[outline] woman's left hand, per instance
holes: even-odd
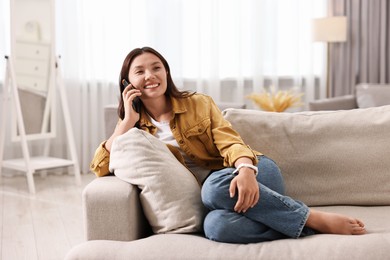
[[[230,197],[233,198],[238,191],[238,199],[234,208],[237,213],[245,213],[249,208],[254,207],[257,203],[260,197],[260,189],[253,170],[249,168],[244,167],[240,169],[239,173],[231,182],[229,190],[230,192]]]

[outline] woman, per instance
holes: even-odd
[[[173,83],[168,63],[161,54],[149,47],[135,49],[128,54],[124,61],[120,75],[120,84],[121,98],[118,110],[120,119],[111,137],[100,145],[91,164],[91,168],[97,176],[103,176],[109,173],[109,155],[113,139],[134,127],[138,127],[154,135],[167,144],[176,157],[194,173],[202,185],[202,201],[210,211],[204,222],[204,231],[207,238],[217,241],[235,243],[248,243],[266,241],[289,237],[296,238],[313,234],[317,232],[323,233],[356,235],[366,233],[364,225],[360,220],[339,214],[328,213],[310,209],[302,203],[284,195],[283,180],[279,169],[273,161],[260,153],[249,148],[226,120],[210,97],[185,91],[179,91]],[[139,103],[133,107],[133,102]],[[126,81],[131,83],[126,86]]]

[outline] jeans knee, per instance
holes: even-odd
[[[229,228],[226,226],[222,212],[224,211],[222,210],[214,210],[209,212],[204,221],[204,232],[206,237],[211,240],[221,242],[230,242],[225,240],[230,235],[226,233],[229,232]]]
[[[283,177],[280,169],[278,165],[271,159],[265,156],[261,156],[260,159],[258,167],[259,168],[258,181],[269,188],[283,195],[285,194],[285,190]]]
[[[279,166],[270,158],[266,156],[260,156],[259,161],[259,165],[261,169],[258,170],[263,171],[261,170],[265,171],[268,173],[277,174],[281,174],[281,172]]]
[[[201,192],[201,198],[204,205],[206,207],[211,210],[216,209],[222,200],[220,197],[220,193],[216,190],[215,191],[212,187],[204,186],[203,185]]]
[[[229,193],[229,186],[231,181],[231,177],[227,175],[222,175],[215,174],[214,176],[212,175],[207,178],[202,187],[201,194],[201,198],[203,203],[207,208],[212,209],[229,207],[231,202],[226,205],[226,202],[231,200]]]
[[[201,198],[203,203],[206,207],[210,209],[211,208],[212,200],[213,202],[214,193],[212,189],[207,181],[208,180],[206,180],[203,185],[201,191]]]

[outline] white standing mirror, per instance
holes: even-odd
[[[52,104],[55,100],[55,58],[54,9],[54,2],[51,0],[12,0],[10,5],[11,9],[11,57],[14,68],[15,82],[18,89],[19,96],[26,136],[27,139],[41,139],[55,136],[55,105]],[[13,119],[12,135],[12,139],[16,141],[20,140],[20,134],[17,127],[17,121]]]
[[[62,76],[60,62],[56,57],[55,46],[55,0],[10,0],[11,34],[10,40],[11,46],[10,55],[6,57],[6,73],[2,105],[3,105],[0,128],[0,177],[3,169],[26,172],[28,188],[31,193],[35,193],[34,174],[40,171],[45,172],[49,169],[64,167],[73,167],[73,172],[75,176],[76,184],[80,184],[80,168],[78,162],[76,147],[71,122],[65,87]],[[69,147],[69,158],[56,157],[52,154],[50,142],[51,138],[56,137],[56,107],[60,108],[66,131],[66,141]],[[9,125],[6,118],[8,114],[12,115],[11,132],[12,140],[20,144],[23,157],[15,158],[18,154],[11,158],[4,158],[9,156],[4,156],[5,146],[5,132]],[[56,102],[56,93],[58,89],[59,102]],[[32,142],[34,142],[34,148],[42,149],[32,149]]]

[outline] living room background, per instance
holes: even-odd
[[[247,0],[243,1],[231,0],[200,0],[182,1],[178,0],[160,1],[156,0],[142,1],[133,0],[99,1],[87,0],[83,1],[56,1],[56,18],[57,54],[61,56],[64,79],[67,89],[71,115],[82,171],[87,173],[89,162],[96,147],[104,139],[103,122],[103,106],[118,102],[118,76],[124,57],[134,47],[150,46],[160,51],[169,61],[174,79],[180,88],[193,90],[211,95],[218,102],[231,102],[246,103],[249,108],[253,107],[250,100],[244,98],[250,93],[259,92],[265,87],[273,86],[277,89],[289,89],[293,87],[302,92],[306,103],[317,98],[324,97],[325,79],[325,44],[312,42],[311,35],[311,22],[313,18],[327,16],[327,0],[295,0],[291,1],[279,0]],[[0,46],[5,55],[9,50],[9,22],[9,1],[1,0],[2,24],[0,34]],[[59,155],[67,153],[64,128],[59,125],[57,138],[52,144]],[[10,146],[7,153],[19,153]],[[1,61],[0,68],[5,71],[5,62]],[[3,83],[3,73],[0,78]]]

